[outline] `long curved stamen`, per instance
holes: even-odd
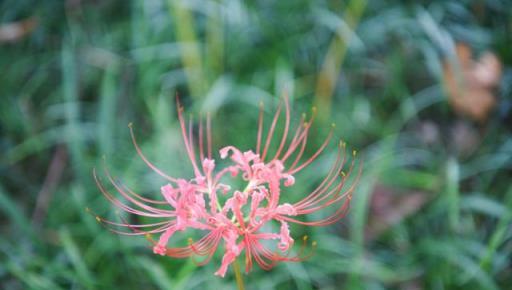
[[[202,175],[197,164],[194,146],[193,129],[193,119],[191,115],[189,119],[188,129],[188,133],[189,151],[190,160],[191,160],[194,170],[195,175],[196,177],[200,177]]]
[[[290,168],[289,174],[294,174],[301,170],[313,162],[324,150],[328,144],[332,137],[333,133],[333,130],[332,127],[327,137],[323,143],[315,153],[307,160],[299,166],[297,168],[291,169]]]
[[[176,183],[177,179],[174,178],[169,176],[162,171],[154,165],[147,159],[138,145],[133,130],[133,124],[129,122],[129,128],[132,140],[132,142],[139,156],[146,164],[149,167],[158,174],[166,179],[171,182]]]
[[[260,102],[259,104],[259,108],[258,127],[257,139],[256,148],[256,154],[260,154],[261,141],[263,132],[263,117],[264,115],[263,102]]]
[[[123,223],[118,223],[107,220],[94,213],[88,208],[85,210],[90,214],[94,215],[97,222],[103,226],[103,227],[112,232],[118,234],[130,236],[145,235],[155,233],[159,233],[165,231],[173,222],[162,222],[150,224],[141,225],[128,223],[126,220],[120,217]],[[121,227],[126,227],[132,231],[130,232],[121,231],[110,226]],[[158,228],[149,230],[138,230],[141,228],[152,227],[156,226],[160,226]]]
[[[332,224],[336,222],[345,216],[348,211],[353,191],[360,178],[362,171],[362,167],[360,167],[357,175],[351,187],[344,192],[343,194],[339,194],[339,190],[341,190],[341,188],[337,191],[338,196],[330,202],[325,204],[321,207],[314,209],[317,210],[322,209],[334,204],[339,201],[343,200],[343,204],[338,207],[336,211],[327,217],[318,221],[308,222],[301,221],[294,218],[284,216],[279,218],[283,219],[282,220],[303,225],[310,226],[324,226]]]
[[[96,183],[98,187],[105,197],[115,205],[127,212],[142,216],[151,217],[162,217],[161,214],[150,213],[138,210],[135,209],[124,204],[117,199],[108,192],[100,181],[96,174],[95,168],[93,171],[93,175]]]
[[[305,117],[304,113],[301,119],[301,124],[298,126],[302,126],[303,128],[304,129],[300,128],[300,134],[296,139],[295,137],[289,145],[289,147],[287,151],[283,157],[282,156],[281,160],[283,163],[292,155],[303,140],[303,139],[307,139],[309,134],[309,130],[311,127],[316,117],[316,113],[317,111],[315,107],[313,107],[312,110],[312,115],[309,121],[305,123]]]
[[[303,138],[301,144],[299,151],[290,167],[289,166],[289,170],[291,170],[297,165],[301,158],[305,150],[307,143],[308,138]],[[304,130],[309,130],[309,128],[308,128]]]
[[[331,187],[331,186],[340,174],[343,168],[346,161],[346,155],[344,150],[340,147],[337,154],[336,160],[331,167],[326,176],[313,192],[306,197],[302,200],[296,203],[294,203],[294,207],[299,208],[303,207],[312,202],[319,196],[324,193],[327,189]],[[343,159],[342,161],[341,155],[343,155]]]
[[[117,183],[111,175],[106,166],[105,166],[104,170],[107,177],[110,182],[121,195],[125,198],[132,203],[149,212],[162,215],[165,217],[171,217],[175,215],[175,211],[165,210],[149,206],[139,201],[134,198],[128,193],[126,193],[122,187]]]
[[[305,214],[313,212],[329,206],[333,204],[342,199],[351,193],[356,183],[357,182],[353,183],[351,187],[342,194],[340,193],[344,186],[348,175],[349,177],[353,168],[351,167],[349,174],[342,177],[338,185],[333,189],[327,193],[323,190],[324,193],[313,198],[307,203],[305,203],[298,207],[298,214]],[[325,200],[329,200],[322,205],[317,205],[322,203]],[[316,204],[316,207],[311,208],[311,206]],[[358,181],[359,175],[356,177],[356,181]]]
[[[202,119],[200,115],[199,120],[199,149],[200,159],[202,162],[205,158],[204,152],[203,135],[203,130]]]
[[[288,150],[285,153],[285,154],[280,160],[284,163],[289,156],[290,155],[290,148],[292,148],[302,134],[302,130],[307,128],[307,126],[305,126],[305,115],[304,113],[301,117],[299,124],[291,141],[290,142]]]
[[[200,173],[194,154],[194,152],[192,140],[190,140],[188,136],[191,136],[191,132],[187,134],[186,123],[186,122],[183,116],[183,107],[182,107],[178,97],[176,97],[176,103],[179,121],[182,134],[183,141],[190,161],[193,167],[196,177],[200,175]]]
[[[288,134],[290,122],[290,107],[288,95],[286,94],[284,98],[285,106],[285,125],[284,130],[279,147],[274,156],[272,159],[274,160],[278,159],[279,155],[281,154],[282,150],[284,147]]]
[[[271,126],[267,135],[265,146],[261,157],[261,160],[265,160],[271,141],[273,137],[277,122],[279,118],[281,112],[282,106],[282,104],[280,103],[274,116],[274,118],[271,124]]]
[[[206,126],[207,126],[206,130],[207,134],[207,145],[208,159],[212,159],[212,145],[211,126],[211,117],[209,111],[207,114],[207,121]]]
[[[136,193],[121,183],[118,184],[122,187],[123,187],[124,191],[128,192],[129,194],[138,199],[141,201],[153,204],[166,205],[168,205],[168,202],[164,201],[162,201],[146,198],[148,197],[144,197],[139,194]]]

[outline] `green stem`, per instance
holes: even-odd
[[[243,279],[241,272],[239,262],[238,264],[238,259],[235,259],[234,263],[233,261],[233,268],[235,273],[236,281],[237,286],[239,290],[243,290],[245,289]]]

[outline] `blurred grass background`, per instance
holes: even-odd
[[[264,101],[270,115],[284,89],[290,94],[296,116],[318,106],[320,132],[335,121],[337,135],[361,153],[366,165],[348,217],[333,227],[308,229],[319,245],[315,255],[304,263],[283,263],[268,273],[256,267],[245,279],[249,289],[512,289],[512,158],[512,2],[505,0],[449,1],[400,1],[396,0],[254,1],[226,0],[202,1],[155,0],[139,1],[31,1],[5,0],[0,2],[0,289],[235,289],[232,272],[224,280],[213,276],[221,257],[198,269],[191,260],[178,260],[152,255],[144,238],[119,237],[103,229],[85,210],[86,206],[115,219],[114,211],[93,183],[92,168],[101,166],[103,154],[110,168],[131,187],[156,198],[163,181],[149,171],[137,156],[130,140],[127,124],[132,121],[144,152],[172,175],[186,176],[191,172],[185,159],[175,113],[174,96],[178,91],[189,113],[212,113],[215,146],[233,144],[247,149],[254,143],[259,101]],[[310,189],[321,176],[321,169],[299,176],[297,188]],[[323,138],[312,138],[309,143],[319,145]],[[494,85],[478,85],[487,77]],[[494,63],[486,62],[485,54],[494,56]]]

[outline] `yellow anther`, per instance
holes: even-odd
[[[188,244],[193,244],[193,239],[192,238],[188,238],[188,240],[187,238]]]
[[[90,208],[87,207],[85,208],[86,212],[90,213]]]
[[[97,222],[101,222],[101,218],[98,216],[95,217],[95,218]]]
[[[151,234],[148,233],[146,234],[145,235],[146,239],[150,240],[152,237],[151,238]]]
[[[131,122],[129,122],[128,125],[129,128],[132,128],[133,127],[133,123]]]
[[[331,127],[334,128],[336,127],[336,124],[335,123],[331,123]]]
[[[317,242],[315,241],[313,241],[312,244],[313,247],[316,247],[317,246]]]
[[[312,109],[313,112],[316,112],[317,111],[317,107],[315,106],[313,106]]]
[[[259,103],[259,107],[262,108],[264,107],[264,105],[263,101],[260,101]]]
[[[352,150],[354,151],[352,152],[354,156],[358,153],[357,152],[356,150]]]
[[[343,171],[341,171],[341,176],[346,177],[346,173]]]
[[[308,239],[308,235],[304,235],[303,237],[303,241],[307,241]]]
[[[302,118],[305,119],[306,119],[307,116],[306,113],[302,113]]]

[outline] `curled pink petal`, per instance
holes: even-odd
[[[277,206],[276,210],[275,208],[276,214],[283,215],[287,215],[292,216],[297,215],[297,211],[296,210],[292,205],[288,203],[284,203],[284,204]]]
[[[284,176],[285,180],[284,185],[288,187],[293,185],[295,182],[295,178],[291,175],[287,174],[285,175]]]
[[[279,249],[284,252],[288,250],[291,245],[292,245],[294,241],[293,238],[291,238],[288,224],[286,222],[282,222],[281,224],[280,235],[280,241],[278,245]]]

